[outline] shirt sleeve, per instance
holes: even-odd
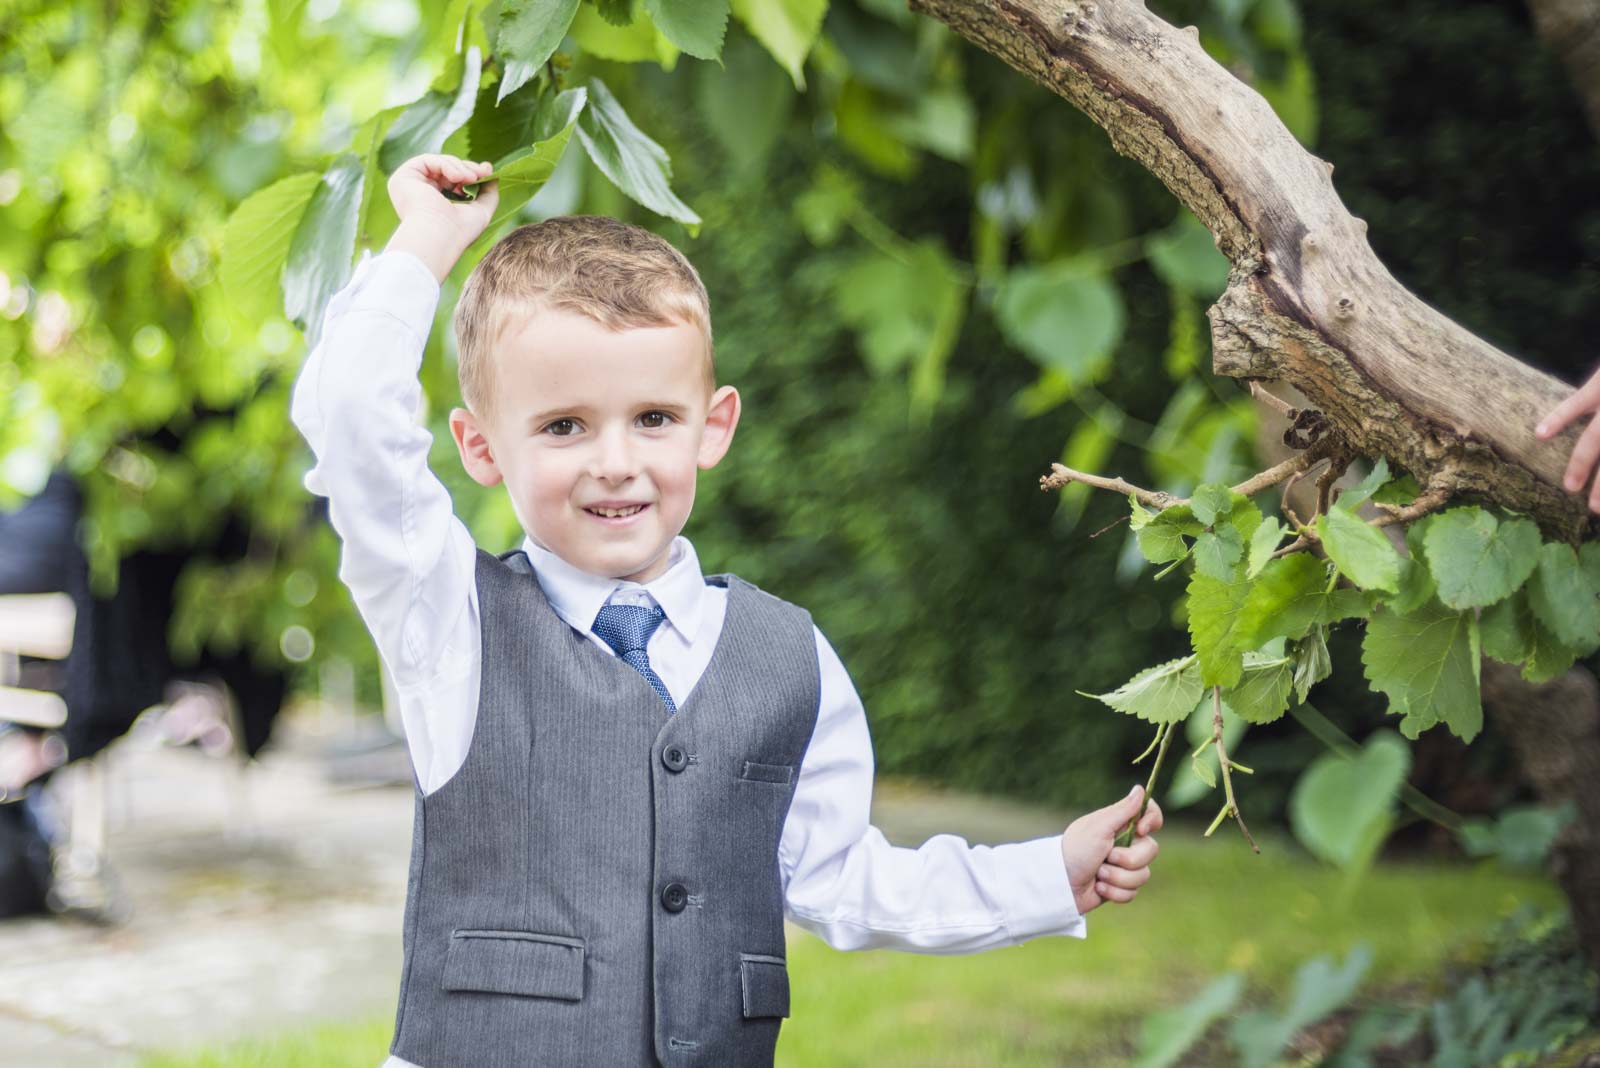
[[[838,949],[889,948],[931,954],[960,954],[1015,944],[1040,935],[1084,937],[1087,925],[1074,904],[1057,836],[997,846],[972,846],[956,835],[938,834],[916,849],[892,846],[869,821],[873,770],[872,745],[861,700],[836,654],[819,630],[815,636],[822,683],[818,722],[802,766],[780,843],[779,860],[785,883],[786,916]]]
[[[316,456],[304,480],[309,491],[328,499],[330,520],[341,540],[340,578],[349,589],[396,687],[413,762],[425,792],[440,785],[463,762],[476,713],[459,698],[476,694],[479,659],[474,542],[454,513],[448,492],[426,465],[433,438],[417,419],[423,401],[418,372],[439,297],[439,285],[422,261],[405,252],[364,258],[350,282],[329,303],[320,340],[303,366],[292,396],[291,417]]]

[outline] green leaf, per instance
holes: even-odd
[[[1214,578],[1225,581],[1233,577],[1235,566],[1243,555],[1243,542],[1236,528],[1223,524],[1214,531],[1203,532],[1196,539],[1193,549],[1196,565],[1201,571]]]
[[[1335,502],[1335,506],[1352,512],[1391,479],[1386,459],[1380,458],[1365,477],[1354,486],[1341,492]]]
[[[1317,518],[1316,528],[1325,550],[1341,571],[1359,587],[1369,590],[1376,589],[1394,592],[1398,587],[1401,558],[1383,533],[1346,510],[1333,509]]]
[[[1105,694],[1090,694],[1078,691],[1081,695],[1098,700],[1112,708],[1154,723],[1175,723],[1185,718],[1195,706],[1202,689],[1195,656],[1191,655],[1143,670],[1115,690]]]
[[[1218,296],[1226,285],[1230,265],[1226,257],[1216,248],[1213,234],[1191,214],[1185,210],[1167,230],[1146,240],[1146,251],[1155,270],[1170,286],[1208,301]]]
[[[494,162],[539,140],[534,131],[535,118],[554,95],[544,86],[536,82],[526,85],[496,104],[495,100],[496,86],[481,88],[474,111],[466,125],[466,155],[472,160]]]
[[[1289,656],[1268,656],[1255,652],[1245,652],[1243,660],[1243,672],[1239,683],[1227,693],[1228,702],[1238,716],[1246,721],[1257,725],[1270,723],[1281,717],[1288,707],[1288,699],[1292,688],[1295,665],[1294,658]]]
[[[699,63],[694,70],[696,98],[708,128],[729,158],[743,173],[762,169],[785,129],[796,98],[785,75],[750,38],[740,35],[730,41],[723,55],[723,66]]]
[[[594,6],[600,17],[610,24],[620,27],[629,25],[635,17],[635,0],[595,0]]]
[[[1308,553],[1296,553],[1270,561],[1250,588],[1240,624],[1241,641],[1246,648],[1255,648],[1275,637],[1299,638],[1314,626],[1326,626],[1343,619],[1365,615],[1370,611],[1371,597],[1361,591],[1346,589],[1328,590],[1328,572],[1325,564]]]
[[[1536,525],[1527,519],[1515,519],[1502,523],[1492,514],[1476,506],[1455,507],[1435,517],[1425,536],[1426,554],[1440,600],[1450,608],[1463,609],[1490,605],[1510,595],[1525,582],[1539,562],[1540,537]]]
[[[1530,603],[1530,587],[1526,587],[1515,594],[1481,611],[1480,626],[1484,654],[1506,663],[1522,665],[1522,675],[1525,680],[1535,683],[1545,682],[1567,671],[1580,654],[1559,641],[1540,619]]]
[[[1065,260],[1041,267],[1020,267],[1010,270],[1002,281],[995,305],[997,320],[1008,341],[1042,366],[1060,371],[1075,387],[1099,380],[1109,367],[1111,355],[1124,329],[1124,309],[1119,291],[1106,275],[1088,273],[1084,261]]]
[[[1567,544],[1549,543],[1540,547],[1537,566],[1528,584],[1529,601],[1540,621],[1563,644],[1586,656],[1600,646],[1600,566],[1584,567],[1577,553]],[[1588,543],[1583,548],[1596,565],[1600,565],[1600,543]]]
[[[329,299],[349,278],[353,260],[359,207],[364,183],[364,162],[352,152],[337,157],[322,175],[293,235],[283,273],[284,311],[314,347],[320,335],[323,311]]]
[[[834,306],[840,318],[856,330],[862,354],[869,368],[878,375],[894,373],[907,365],[943,364],[956,340],[948,326],[952,318],[964,312],[967,292],[958,275],[956,265],[937,238],[927,238],[905,248],[899,256],[876,250],[863,253],[835,277],[833,287]]]
[[[1290,798],[1289,814],[1294,832],[1303,845],[1322,860],[1348,870],[1365,869],[1392,827],[1394,812],[1411,763],[1409,746],[1391,731],[1374,732],[1357,756],[1328,752],[1316,759],[1296,784]]]
[[[1427,528],[1434,517],[1428,516],[1410,524],[1405,536],[1410,558],[1403,561],[1397,594],[1387,602],[1392,610],[1402,615],[1414,612],[1435,596],[1436,584],[1427,563],[1425,544]]]
[[[1296,643],[1294,653],[1295,660],[1293,682],[1297,700],[1303,703],[1314,685],[1331,675],[1332,665],[1326,642],[1326,627],[1318,625],[1311,628],[1303,638]]]
[[[382,147],[393,124],[406,108],[394,107],[377,113],[362,124],[352,139],[350,150],[362,158],[364,169],[363,186],[357,226],[357,246],[376,247],[388,237],[398,225],[398,219],[386,189],[387,176],[382,167]]]
[[[1276,517],[1272,517],[1259,524],[1250,538],[1246,576],[1253,579],[1260,574],[1271,558],[1271,554],[1278,548],[1288,530]]]
[[[713,60],[720,56],[729,12],[729,0],[643,0],[643,7],[655,24],[670,41],[685,52],[700,59]]]
[[[283,297],[279,282],[297,225],[323,178],[317,172],[305,172],[286,177],[244,199],[228,218],[223,234],[220,279],[228,301],[241,313],[252,320],[282,313]]]
[[[588,82],[589,104],[578,117],[577,134],[586,151],[599,170],[628,196],[647,208],[684,223],[696,234],[701,218],[672,193],[669,183],[671,170],[667,152],[634,125],[614,96],[599,78]]]
[[[1244,979],[1240,973],[1232,972],[1214,981],[1192,1000],[1178,1007],[1152,1013],[1144,1017],[1140,1030],[1139,1057],[1133,1068],[1171,1068],[1201,1039],[1215,1021],[1229,1013],[1244,991]]]
[[[1181,559],[1188,554],[1189,548],[1180,531],[1174,527],[1164,526],[1150,526],[1136,532],[1137,541],[1141,553],[1149,562],[1159,564]]]
[[[1219,483],[1208,483],[1197,488],[1191,497],[1190,506],[1196,519],[1205,526],[1210,527],[1215,523],[1218,517],[1231,512],[1233,505],[1233,493],[1227,485]]]
[[[379,154],[379,163],[385,174],[391,174],[407,160],[419,154],[439,152],[449,136],[466,123],[475,106],[481,70],[481,54],[474,45],[462,56],[455,57],[449,69],[430,90],[403,110],[389,127]]]
[[[732,12],[789,74],[796,91],[805,90],[804,63],[818,37],[828,5],[827,0],[733,0]]]
[[[512,153],[496,163],[492,176],[499,184],[499,201],[494,218],[484,232],[486,239],[503,222],[512,218],[549,180],[567,147],[582,107],[584,90],[580,88],[564,92],[550,104],[550,121],[566,117],[566,125],[550,136]]]
[[[1370,684],[1390,697],[1389,712],[1403,716],[1399,729],[1411,739],[1440,721],[1465,742],[1473,739],[1482,727],[1482,711],[1479,687],[1480,637],[1474,611],[1454,611],[1432,602],[1411,615],[1401,616],[1380,605],[1369,620],[1363,642],[1362,658]]]
[[[578,46],[586,55],[619,62],[653,62],[666,72],[675,69],[681,51],[658,30],[648,17],[637,13],[619,24],[607,19],[595,9],[586,6],[580,8],[568,31]]]
[[[1239,1053],[1241,1068],[1264,1068],[1277,1063],[1284,1048],[1296,1034],[1344,1005],[1355,993],[1372,960],[1371,950],[1362,945],[1352,950],[1344,965],[1336,969],[1330,957],[1322,956],[1314,958],[1298,970],[1287,1004],[1281,1013],[1259,1011],[1242,1014],[1234,1019],[1230,1028],[1230,1036]]]
[[[1243,650],[1240,644],[1240,618],[1251,584],[1248,580],[1231,581],[1219,580],[1198,570],[1192,575],[1188,588],[1188,627],[1200,664],[1202,685],[1232,687],[1239,681],[1243,670]]]
[[[504,0],[493,50],[501,57],[503,71],[496,102],[502,101],[529,81],[555,52],[577,13],[580,0]]]

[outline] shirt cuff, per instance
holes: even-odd
[[[1060,835],[993,847],[1004,919],[1010,939],[1018,943],[1037,936],[1054,935],[1082,938],[1086,937],[1086,922],[1076,907],[1061,850]]]
[[[395,251],[362,258],[348,286],[348,310],[377,311],[394,317],[424,341],[431,331],[441,288],[433,273],[418,257],[409,252]]]

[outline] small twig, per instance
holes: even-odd
[[[1341,451],[1332,457],[1328,468],[1319,475],[1316,485],[1318,494],[1317,515],[1327,514],[1331,501],[1331,493],[1333,485],[1347,470],[1352,459],[1350,453]]]
[[[1256,379],[1248,380],[1248,387],[1253,397],[1262,403],[1273,409],[1286,418],[1292,421],[1297,410],[1287,402],[1268,391]]]
[[[1234,492],[1249,497],[1286,479],[1302,475],[1317,463],[1331,455],[1334,450],[1331,443],[1317,442],[1307,449],[1233,487]]]
[[[1414,499],[1410,504],[1402,506],[1373,501],[1374,506],[1385,513],[1372,520],[1372,526],[1381,527],[1413,521],[1440,508],[1453,497],[1452,490],[1442,485],[1434,485]]]
[[[1090,534],[1089,537],[1091,540],[1109,531],[1121,523],[1130,519],[1130,515],[1122,515],[1110,523]]]
[[[1096,488],[1112,491],[1125,497],[1131,494],[1142,504],[1159,510],[1176,505],[1187,503],[1187,500],[1162,491],[1147,490],[1127,482],[1119,477],[1109,478],[1077,471],[1059,463],[1054,463],[1051,474],[1040,478],[1041,490],[1060,489],[1073,482],[1080,482]]]
[[[1280,509],[1289,520],[1302,538],[1307,537],[1315,538],[1314,532],[1296,514],[1290,504],[1290,495],[1294,487],[1307,472],[1302,471],[1296,473],[1284,482],[1281,493]]]
[[[1220,687],[1213,686],[1214,705],[1213,732],[1226,798],[1227,810],[1232,816],[1254,853],[1260,854],[1260,850],[1247,828],[1235,798],[1231,781],[1231,771],[1234,766],[1227,756],[1223,736],[1223,721],[1220,697]]]
[[[1311,548],[1315,542],[1302,533],[1296,540],[1272,553],[1270,558],[1278,558]]]

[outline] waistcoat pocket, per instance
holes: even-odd
[[[746,780],[783,784],[788,784],[791,780],[794,768],[790,765],[782,765],[766,764],[745,760],[739,778]]]
[[[740,962],[744,1017],[788,1017],[790,1013],[790,994],[785,958],[752,954],[740,954]]]
[[[534,932],[487,930],[456,930],[452,934],[446,957],[442,983],[444,990],[497,993],[575,1001],[583,999],[586,946],[582,939]]]

